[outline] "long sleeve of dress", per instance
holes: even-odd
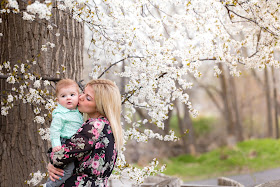
[[[70,139],[66,141],[66,144],[63,144],[61,150],[57,152],[52,152],[50,156],[52,164],[59,166],[65,165],[68,163],[75,161],[76,159],[79,160],[89,153],[90,149],[91,151],[95,145],[96,141],[101,137],[103,133],[102,131],[104,127],[105,123],[96,119],[94,120],[83,124],[83,125]]]

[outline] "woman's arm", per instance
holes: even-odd
[[[102,131],[104,127],[105,123],[102,121],[97,120],[99,119],[91,119],[87,122],[78,130],[76,134],[71,137],[72,138],[68,140],[65,142],[67,143],[62,145],[62,149],[60,151],[56,152],[52,152],[50,155],[51,163],[55,165],[56,166],[62,166],[72,162],[76,160],[77,159],[82,159],[84,155],[88,153],[94,147],[96,142],[101,135],[102,137]]]

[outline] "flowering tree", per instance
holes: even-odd
[[[279,1],[253,0],[240,1],[236,0],[167,0],[163,1],[155,0],[100,0],[30,1],[2,0],[0,25],[1,39],[1,56],[1,64],[0,68],[2,77],[8,85],[2,88],[3,79],[1,85],[1,91],[5,90],[1,96],[1,115],[14,117],[13,112],[21,104],[27,102],[36,106],[33,110],[36,115],[34,125],[20,124],[17,128],[31,128],[36,131],[40,129],[40,133],[44,135],[47,129],[42,129],[35,123],[43,123],[54,106],[54,101],[47,90],[40,83],[50,77],[63,78],[62,72],[66,70],[67,76],[76,80],[80,78],[80,69],[82,38],[82,34],[77,22],[84,23],[91,32],[91,40],[87,52],[94,62],[91,77],[96,78],[102,78],[108,72],[115,76],[128,78],[129,82],[125,86],[125,91],[122,102],[126,109],[123,114],[126,123],[131,125],[125,132],[125,140],[132,138],[146,143],[151,137],[167,141],[173,141],[177,139],[172,131],[167,135],[163,136],[150,130],[146,123],[153,124],[164,129],[164,122],[167,118],[168,111],[173,109],[173,101],[177,100],[187,105],[189,111],[194,117],[198,115],[198,111],[194,109],[189,99],[188,90],[192,88],[193,82],[187,77],[190,75],[198,78],[204,75],[200,71],[205,61],[212,61],[214,76],[219,76],[222,72],[217,64],[225,64],[233,76],[241,76],[241,71],[237,68],[241,65],[250,68],[262,70],[267,66],[279,67],[279,62],[275,57],[275,53],[279,48]],[[122,152],[119,157],[116,173],[121,176],[128,175],[140,182],[146,176],[159,171],[154,168],[158,164],[155,160],[148,166],[141,170],[130,166],[126,163]],[[5,136],[10,137],[14,145],[18,140],[14,138],[19,134],[20,130],[13,130],[14,134],[4,131],[13,120],[3,116],[1,120],[7,122],[1,129],[1,138]],[[131,117],[138,108],[146,109],[149,115],[149,119],[142,119],[136,122],[131,122]],[[13,38],[18,38],[23,32],[27,43],[8,41],[15,27],[18,31]],[[36,185],[41,175],[38,171],[33,179],[27,182]],[[124,71],[119,71],[115,67],[124,63]],[[13,47],[23,49],[18,56]],[[138,126],[146,126],[144,131],[139,131]],[[43,105],[47,111],[43,111],[39,104]],[[7,172],[1,166],[1,174]],[[22,149],[21,154],[30,154]],[[2,181],[9,179],[6,174]],[[32,40],[35,35],[36,42]],[[61,72],[56,76],[56,71]],[[62,54],[63,60],[59,59]],[[78,40],[78,43],[72,42]],[[20,59],[14,58],[20,56]]]

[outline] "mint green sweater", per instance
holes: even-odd
[[[83,122],[83,118],[79,111],[77,109],[73,110],[68,109],[59,104],[58,103],[58,107],[52,112],[52,121],[50,129],[50,135],[52,147],[61,146],[61,144],[60,137],[68,139],[76,133],[78,129],[82,126]]]

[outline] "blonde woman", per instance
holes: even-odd
[[[79,97],[78,111],[88,114],[89,118],[73,136],[62,145],[62,149],[59,151],[50,153],[50,157],[51,163],[48,164],[49,177],[53,182],[55,179],[59,180],[63,174],[63,169],[59,169],[71,162],[75,161],[75,167],[73,175],[65,181],[66,182],[60,186],[68,187],[77,186],[96,187],[107,186],[107,181],[113,170],[116,160],[118,151],[121,149],[123,142],[122,128],[120,123],[121,101],[120,93],[118,88],[111,80],[92,80],[87,84],[83,93]]]

